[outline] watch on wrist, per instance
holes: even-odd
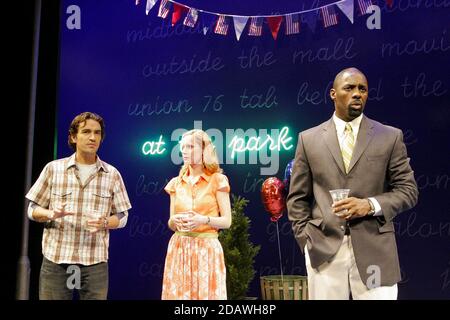
[[[367,199],[370,206],[370,212],[369,210],[368,215],[373,216],[375,212],[375,208],[371,200],[369,199]]]

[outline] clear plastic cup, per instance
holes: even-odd
[[[183,222],[192,215],[190,214],[192,213],[181,213],[178,215],[181,215],[181,218]],[[190,229],[181,227],[177,230],[183,232],[187,232],[191,231]]]
[[[91,233],[96,232],[98,229],[95,227],[89,225],[88,222],[90,221],[97,220],[100,218],[98,214],[90,213],[83,213],[82,220],[82,229],[83,229]]]
[[[350,191],[350,189],[335,189],[329,191],[334,203],[338,201],[342,200],[349,197],[348,196]],[[342,216],[345,212],[346,211],[341,211],[334,213],[338,216]]]

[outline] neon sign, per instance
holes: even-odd
[[[272,152],[274,150],[281,151],[281,149],[290,150],[294,145],[287,145],[292,139],[292,137],[288,137],[289,127],[283,127],[279,135],[276,144],[273,138],[268,134],[262,143],[262,137],[250,137],[246,144],[244,139],[234,136],[227,148],[231,148],[231,157],[234,157],[236,152],[255,151],[261,151],[267,144],[269,148]]]
[[[161,149],[161,147],[166,143],[163,141],[163,137],[161,134],[157,142],[153,141],[146,141],[142,146],[142,153],[145,155],[159,155],[163,154],[166,149],[165,148]]]
[[[289,135],[289,127],[283,127],[275,142],[273,138],[269,135],[266,135],[265,140],[260,136],[251,136],[246,143],[245,139],[234,135],[227,147],[231,149],[231,157],[234,157],[236,153],[240,152],[253,151],[257,152],[268,146],[269,150],[273,151],[274,150],[281,151],[282,149],[287,151],[293,148],[293,145],[289,142],[293,139]],[[146,141],[142,146],[141,150],[144,155],[162,155],[167,149],[162,147],[165,143],[161,134],[158,141]]]

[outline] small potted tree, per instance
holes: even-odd
[[[244,210],[249,201],[243,197],[232,195],[232,223],[230,228],[222,231],[218,237],[223,247],[227,272],[227,295],[229,300],[246,299],[246,296],[250,282],[253,280],[255,274],[254,263],[254,259],[260,249],[260,245],[256,246],[249,241],[249,235],[250,219],[244,214]]]

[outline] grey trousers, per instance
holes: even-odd
[[[77,264],[57,264],[43,257],[40,273],[39,286],[39,300],[72,300],[74,291],[77,290],[80,300],[106,300],[108,289],[108,263],[104,262],[88,266]]]

